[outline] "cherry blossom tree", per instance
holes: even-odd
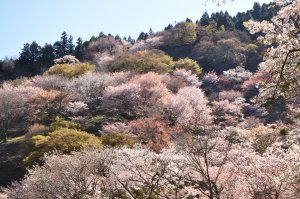
[[[190,132],[195,132],[205,128],[210,124],[212,120],[210,108],[207,105],[208,102],[203,92],[199,88],[193,87],[184,87],[180,89],[176,95],[174,94],[166,95],[162,100],[161,104],[163,111],[165,119],[172,125],[176,125]]]
[[[300,44],[299,39],[300,35],[299,30],[300,24],[299,20],[300,0],[274,0],[275,4],[281,8],[276,15],[269,21],[264,21],[260,22],[252,21],[247,22],[243,25],[253,34],[259,32],[263,33],[263,36],[258,37],[258,41],[262,42],[269,47],[265,53],[263,62],[260,65],[260,70],[270,74],[270,78],[266,82],[261,82],[260,89],[260,93],[258,100],[263,102],[269,99],[285,98],[289,99],[299,95],[299,85],[300,75],[299,70]]]
[[[21,86],[17,87],[14,87],[8,84],[4,84],[0,90],[0,129],[1,137],[5,142],[7,138],[7,131],[12,125],[17,123],[18,122],[20,123],[25,121],[26,117],[30,115],[29,113],[28,104],[29,99],[34,93],[37,89],[33,87],[25,87]]]
[[[29,171],[21,183],[16,183],[10,188],[6,190],[6,192],[9,198],[19,199],[40,198],[64,198],[68,199],[77,198],[109,198],[110,194],[109,187],[111,187],[110,182],[110,170],[114,155],[112,150],[103,150],[100,152],[94,149],[95,150],[87,150],[80,152],[75,152],[71,155],[62,155],[58,154],[45,157],[45,165],[42,167],[35,167]],[[105,190],[101,189],[105,187],[107,188]]]

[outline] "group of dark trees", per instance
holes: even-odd
[[[251,19],[261,21],[266,20],[270,20],[274,14],[275,14],[277,9],[276,8],[272,9],[269,9],[267,4],[260,5],[259,3],[255,2],[253,7],[254,8],[245,12],[238,12],[236,16],[230,16],[227,11],[214,13],[209,17],[208,13],[206,12],[204,13],[202,17],[198,23],[199,23],[203,26],[209,25],[209,22],[214,21],[217,23],[217,27],[219,28],[223,25],[225,29],[235,29],[243,31],[245,31],[245,28],[242,23]]]
[[[90,43],[104,37],[114,37],[110,34],[106,35],[101,31],[98,36],[92,36],[89,41],[84,41],[80,38],[77,39],[76,44],[74,44],[73,37],[65,32],[63,32],[59,41],[57,41],[53,44],[46,43],[44,46],[40,46],[37,42],[33,41],[32,43],[26,43],[20,53],[19,58],[15,59],[16,60],[10,59],[0,60],[0,79],[14,79],[21,76],[31,76],[39,74],[43,72],[53,65],[53,60],[64,56],[65,55],[74,55],[78,60],[83,61],[87,59],[85,52]],[[242,23],[252,19],[261,21],[270,19],[276,12],[277,8],[275,7],[271,8],[271,10],[267,4],[260,5],[259,3],[254,3],[253,9],[240,13],[240,12],[235,16],[230,16],[226,10],[226,12],[220,11],[222,12],[212,13],[210,17],[206,11],[200,19],[196,21],[196,25],[205,27],[215,23],[217,29],[246,31]],[[141,32],[137,40],[145,40],[154,32],[150,28],[149,33]],[[122,38],[124,41],[133,44],[137,41],[130,36]],[[174,29],[174,25],[170,24],[164,30],[167,31]],[[120,36],[116,35],[114,38],[117,40],[121,40]],[[189,18],[186,22],[192,22]]]

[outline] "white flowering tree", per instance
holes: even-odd
[[[260,70],[268,72],[270,76],[267,80],[261,83],[260,88],[260,95],[258,99],[264,101],[269,98],[274,99],[282,97],[286,99],[292,98],[300,94],[299,92],[300,74],[300,30],[300,0],[275,0],[275,4],[281,8],[276,15],[269,21],[255,22],[257,21],[249,21],[244,24],[251,34],[262,33],[258,40],[268,46],[268,48],[264,56],[264,60],[260,65]]]
[[[14,125],[18,123],[20,124],[26,120],[26,116],[28,116],[29,110],[27,104],[30,96],[38,89],[33,87],[25,87],[21,86],[17,87],[14,87],[8,84],[4,84],[0,90],[0,140],[6,141],[7,137],[7,130],[13,126]]]

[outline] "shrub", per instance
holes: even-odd
[[[132,147],[136,142],[136,140],[132,137],[126,134],[117,132],[112,132],[105,134],[101,136],[102,144],[106,146],[117,147],[124,147],[122,146]]]
[[[64,120],[63,118],[57,116],[54,121],[51,125],[51,127],[50,125],[52,131],[55,131],[59,129],[64,128],[70,129],[79,130],[81,126],[80,125],[80,124],[73,122]]]
[[[289,130],[285,128],[281,128],[283,129],[280,129],[279,133],[281,136],[285,136],[288,135],[289,131]]]
[[[90,72],[94,72],[96,68],[95,69],[95,65],[88,63],[77,63],[75,64],[57,64],[53,66],[47,71],[43,74],[46,75],[53,75],[60,74],[64,76],[69,78],[73,77],[77,77],[86,73]]]
[[[129,54],[119,58],[115,60],[115,61],[110,67],[110,71],[114,72],[115,71],[132,71],[140,73],[152,72],[163,73],[168,73],[172,71],[174,63],[172,58],[164,53],[163,51],[157,50],[152,50],[148,51],[138,51],[133,54]]]
[[[39,162],[45,153],[51,152],[55,150],[67,154],[69,154],[71,151],[78,150],[84,147],[93,147],[97,148],[101,147],[101,140],[97,137],[93,135],[86,133],[86,132],[73,129],[60,128],[46,136],[40,135],[34,136],[31,141],[33,145],[32,152],[22,161],[27,165],[32,165],[37,162]]]
[[[200,75],[202,73],[202,69],[198,64],[197,62],[189,58],[184,58],[186,59],[179,59],[179,60],[175,62],[174,68],[184,69],[188,71],[189,69],[193,74]]]

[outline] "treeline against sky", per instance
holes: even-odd
[[[200,39],[208,39],[202,36],[210,36],[218,31],[224,30],[223,37],[238,31],[246,32],[242,23],[251,19],[262,21],[270,19],[276,12],[276,8],[268,8],[267,4],[260,5],[259,3],[255,3],[252,9],[245,12],[239,13],[235,16],[231,16],[226,12],[221,12],[213,13],[210,17],[206,11],[200,19],[194,23],[190,19],[186,18],[186,23],[191,23],[193,24],[183,24],[182,22],[175,25],[170,24],[162,31],[154,34],[151,28],[148,33],[142,31],[137,39],[137,41],[130,36],[121,38],[119,35],[114,36],[110,34],[106,35],[101,31],[98,36],[92,36],[90,40],[84,41],[80,38],[78,38],[75,43],[72,35],[69,35],[65,32],[62,33],[60,40],[51,45],[47,43],[43,46],[34,41],[31,43],[26,43],[22,49],[18,58],[16,59],[6,58],[0,62],[0,79],[14,79],[23,76],[31,76],[40,74],[46,70],[54,64],[53,60],[64,56],[65,55],[73,55],[81,61],[93,61],[89,55],[89,46],[94,42],[102,38],[114,38],[117,42],[128,43],[132,45],[139,41],[144,40],[156,34],[164,35],[167,39],[169,33],[174,36],[176,35],[176,29],[180,30],[184,30],[186,35],[181,36],[183,40],[171,45],[167,44],[175,41],[164,41],[164,44],[160,45],[158,48],[165,51],[176,59],[186,56],[195,59],[204,69],[211,70],[217,70],[210,67],[216,63],[207,63],[210,62],[209,56],[211,56],[219,49],[210,49],[205,55],[193,54],[185,54],[179,50],[177,53],[169,50],[175,47],[183,47],[188,44],[199,45],[205,47],[205,44],[199,44]],[[251,43],[255,36],[252,36],[252,38],[246,42],[242,40],[242,43]],[[226,45],[219,43],[219,48],[226,48]],[[250,68],[255,68],[256,61]],[[215,37],[213,45],[217,44]],[[248,61],[253,61],[251,56]],[[218,69],[220,73],[223,69]],[[243,33],[246,35],[249,33]]]

